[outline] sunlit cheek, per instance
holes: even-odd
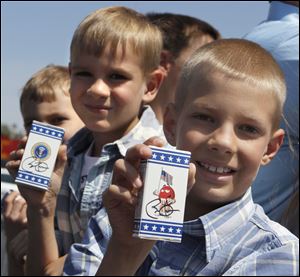
[[[189,151],[191,151],[200,144],[202,140],[201,135],[197,131],[184,128],[181,128],[183,129],[177,131],[177,147],[184,150]]]

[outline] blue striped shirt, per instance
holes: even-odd
[[[81,242],[91,216],[97,213],[102,207],[102,194],[109,185],[111,181],[113,166],[116,160],[125,156],[127,149],[138,143],[142,143],[149,138],[153,136],[158,136],[164,138],[162,127],[158,121],[152,109],[148,105],[144,110],[139,122],[128,134],[116,141],[105,145],[98,160],[89,171],[83,191],[80,184],[81,174],[84,162],[84,156],[88,148],[93,142],[93,136],[92,132],[85,128],[81,129],[70,141],[68,147],[68,165],[65,171],[60,191],[58,195],[56,213],[58,230],[56,235],[58,243],[60,255],[68,253],[70,246],[76,242]]]
[[[182,275],[206,275],[210,276],[225,275],[270,275],[278,275],[282,276],[293,275],[299,275],[299,240],[285,228],[269,219],[264,213],[262,208],[258,205],[253,203],[250,188],[241,199],[213,211],[195,220],[184,223],[183,238],[181,244],[158,241],[138,271],[136,275],[152,275],[159,276]],[[82,244],[74,244],[65,263],[64,275],[95,275],[101,262],[111,234],[107,215],[104,209],[90,219],[90,226]]]

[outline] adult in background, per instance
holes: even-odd
[[[261,168],[253,185],[252,190],[254,201],[262,205],[267,215],[272,219],[279,222],[293,197],[297,192],[299,188],[298,176],[299,160],[299,56],[299,1],[271,1],[268,18],[257,26],[249,33],[244,38],[256,42],[270,52],[281,67],[285,76],[287,87],[287,99],[284,109],[284,120],[282,120],[282,126],[286,133],[284,142],[273,162],[266,166]],[[299,204],[297,213],[299,214]],[[299,225],[299,216],[297,219]]]

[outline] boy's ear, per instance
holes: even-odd
[[[173,103],[169,103],[165,111],[164,115],[163,124],[163,128],[165,136],[169,144],[173,145],[171,146],[176,146],[176,123],[177,121],[175,104]]]
[[[153,71],[149,76],[147,81],[146,88],[145,92],[143,96],[143,103],[146,104],[150,102],[155,99],[155,98],[162,83],[165,76],[165,75],[162,69],[159,66],[159,68]]]
[[[278,129],[273,135],[267,147],[267,149],[263,156],[261,161],[261,165],[267,165],[275,156],[279,150],[281,145],[283,141],[284,135],[284,130],[282,129]]]
[[[161,55],[160,66],[166,71],[166,75],[169,72],[172,66],[173,62],[174,61],[173,56],[171,52],[167,50],[162,50]]]

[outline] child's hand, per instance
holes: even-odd
[[[65,166],[67,160],[66,149],[66,145],[61,145],[59,149],[58,155],[55,166],[54,170],[51,177],[50,186],[47,191],[36,190],[22,185],[18,185],[19,190],[24,198],[26,199],[28,206],[32,207],[43,208],[45,207],[51,209],[54,213],[54,209],[56,204],[56,198],[58,193],[60,189],[62,178]]]
[[[9,195],[5,197],[4,202],[3,210],[4,224],[7,237],[8,241],[15,237],[15,236],[25,228],[27,227],[27,217],[26,213],[27,209],[27,205],[25,199],[21,196],[19,192],[15,191],[9,194]]]
[[[9,159],[5,166],[8,170],[11,176],[15,179],[17,175],[17,172],[19,168],[22,157],[24,153],[25,146],[28,138],[29,137],[25,136],[21,139],[21,141],[17,149],[13,151],[9,154]]]
[[[140,240],[132,237],[133,225],[135,209],[138,198],[138,194],[143,184],[139,173],[139,169],[141,160],[150,158],[152,154],[151,149],[145,145],[140,144],[128,149],[128,150],[124,159],[117,160],[114,167],[112,183],[104,194],[103,200],[105,208],[106,208],[113,231],[113,237],[121,244],[130,246]]]

